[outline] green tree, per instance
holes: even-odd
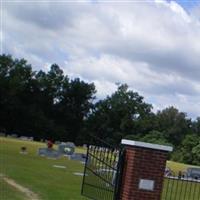
[[[185,113],[181,112],[179,112],[179,110],[173,107],[169,107],[157,113],[157,119],[156,117],[157,123],[157,130],[164,133],[164,136],[167,141],[175,145],[176,146],[178,146],[184,138],[186,134],[190,133],[191,131],[191,119],[188,119]]]
[[[192,122],[192,131],[198,135],[200,136],[200,117],[197,117],[195,121]]]
[[[196,134],[188,134],[183,140],[181,145],[180,146],[180,150],[179,148],[177,152],[176,151],[174,152],[174,156],[172,156],[177,158],[175,159],[178,161],[191,164],[195,164],[195,153],[198,151],[194,152],[196,150],[192,148],[196,147],[199,143],[200,139]],[[178,152],[179,157],[176,157],[176,152],[177,154]]]
[[[17,59],[13,60],[11,56],[2,55],[0,58],[0,82],[1,86],[0,93],[0,99],[1,115],[0,119],[1,123],[1,127],[3,127],[8,131],[19,131],[23,130],[26,125],[27,120],[28,122],[27,115],[27,104],[29,104],[29,99],[27,93],[31,91],[32,82],[35,72],[33,72],[31,66],[23,59],[19,60]]]
[[[192,153],[194,158],[192,162],[192,163],[196,165],[200,165],[200,141],[197,145],[192,148]]]
[[[123,84],[118,87],[117,91],[110,96],[103,100],[98,101],[95,105],[93,111],[88,120],[89,128],[90,132],[94,134],[103,139],[113,143],[119,143],[122,137],[124,137],[129,134],[133,134],[133,135],[148,131],[150,123],[143,123],[145,120],[146,122],[150,119],[152,106],[144,102],[143,97],[139,95],[139,94],[128,89],[128,86],[125,84]]]
[[[67,134],[65,138],[72,141],[76,141],[77,137],[81,138],[80,134],[84,134],[81,132],[84,127],[84,120],[87,116],[90,110],[93,105],[92,103],[94,98],[95,90],[95,88],[94,84],[85,83],[85,82],[77,78],[68,82],[66,81],[63,85],[59,103],[56,106],[57,115],[56,118],[57,123],[65,124],[65,126]]]
[[[95,92],[95,88],[93,84],[87,83],[78,79],[71,80],[65,75],[58,65],[54,64],[52,65],[50,70],[46,73],[42,71],[37,72],[32,70],[31,65],[27,64],[27,61],[23,59],[14,59],[10,56],[1,54],[0,59],[0,129],[9,133],[16,133],[19,135],[33,136],[36,138],[67,140],[77,141],[76,140],[84,126],[84,119],[88,114],[91,107]]]

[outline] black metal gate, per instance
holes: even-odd
[[[83,195],[95,200],[117,200],[120,194],[119,187],[120,189],[121,178],[123,166],[123,148],[116,148],[109,144],[108,144],[101,140],[95,138],[96,142],[92,145],[90,143],[87,147],[87,157],[85,167],[83,180],[82,187],[82,195]]]
[[[176,174],[172,173],[164,178],[164,182],[162,196],[161,200],[200,200],[200,179],[199,179],[196,177],[190,177],[186,175]]]

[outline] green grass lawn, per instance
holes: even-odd
[[[199,200],[200,198],[200,183],[190,182],[182,180],[165,179],[164,183],[164,187],[162,196],[162,200],[178,200],[176,199],[185,200]]]
[[[0,138],[0,173],[1,173],[13,179],[18,183],[30,189],[41,197],[42,200],[82,200],[87,199],[81,196],[81,190],[82,176],[76,176],[72,173],[77,172],[83,172],[84,165],[77,161],[71,161],[66,158],[62,158],[57,160],[48,159],[37,155],[38,148],[47,146],[43,143],[31,142],[26,142],[14,139]],[[24,155],[19,153],[21,146],[26,146],[28,150],[28,154]],[[0,191],[5,190],[3,194],[5,195],[8,194],[4,188],[10,189],[4,185],[6,184],[0,184]],[[14,199],[20,199],[20,195],[16,194],[16,198],[7,197],[1,200]],[[59,165],[66,166],[66,169],[54,168],[53,165]],[[77,149],[78,152],[85,151],[82,149]]]
[[[25,200],[25,198],[24,194],[20,193],[22,192],[17,191],[17,190],[6,183],[1,179],[0,180],[0,199],[3,200]]]
[[[186,172],[187,168],[190,167],[196,167],[198,166],[189,165],[181,163],[179,163],[171,161],[167,161],[167,166],[177,175],[179,171]]]
[[[8,177],[15,180],[18,183],[38,194],[41,200],[84,200],[88,199],[82,196],[81,197],[81,192],[82,176],[76,176],[72,173],[77,172],[83,172],[84,166],[80,162],[76,161],[71,161],[64,157],[56,160],[49,159],[42,157],[38,156],[37,153],[39,147],[46,147],[45,143],[21,141],[21,140],[0,137],[0,174],[3,174]],[[26,199],[24,195],[4,182],[0,176],[0,200],[21,200]],[[189,165],[186,165],[170,161],[168,161],[167,166],[171,168],[174,172],[178,173],[178,171],[185,171]],[[28,151],[28,155],[21,154],[19,153],[22,146],[26,146]],[[53,165],[59,165],[66,166],[66,169],[54,168]],[[76,148],[76,152],[85,152],[86,150],[82,148]],[[178,191],[173,191],[173,196]]]
[[[200,200],[200,183],[190,182],[182,180],[176,180],[165,178],[163,189],[162,200],[178,200],[176,199],[185,200]],[[173,171],[175,175],[178,175],[179,170],[180,171],[184,172],[186,171],[188,167],[198,167],[196,166],[188,165],[171,161],[168,161],[167,164],[168,167]]]

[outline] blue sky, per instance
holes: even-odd
[[[191,10],[192,9],[200,4],[200,1],[198,0],[177,0],[175,1],[181,5],[181,6],[187,10]]]
[[[200,36],[200,15],[198,1],[156,1],[142,1],[138,4],[137,1],[122,3],[99,1],[95,4],[90,1],[86,2],[67,3],[67,2],[60,3],[50,2],[33,2],[3,3],[2,31],[3,35],[2,41],[4,53],[12,54],[14,57],[27,59],[33,66],[35,70],[43,69],[48,70],[51,64],[57,63],[69,77],[79,77],[89,82],[94,82],[96,86],[98,98],[103,98],[116,90],[116,82],[127,83],[131,89],[138,92],[145,97],[145,100],[153,105],[155,111],[162,109],[169,106],[174,106],[194,118],[200,115],[200,44],[199,40]]]

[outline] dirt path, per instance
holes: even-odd
[[[3,178],[4,181],[8,184],[15,188],[19,191],[23,193],[27,198],[29,200],[40,200],[39,196],[35,193],[29,189],[15,182],[14,180],[4,176],[5,175],[0,174],[0,177]]]

